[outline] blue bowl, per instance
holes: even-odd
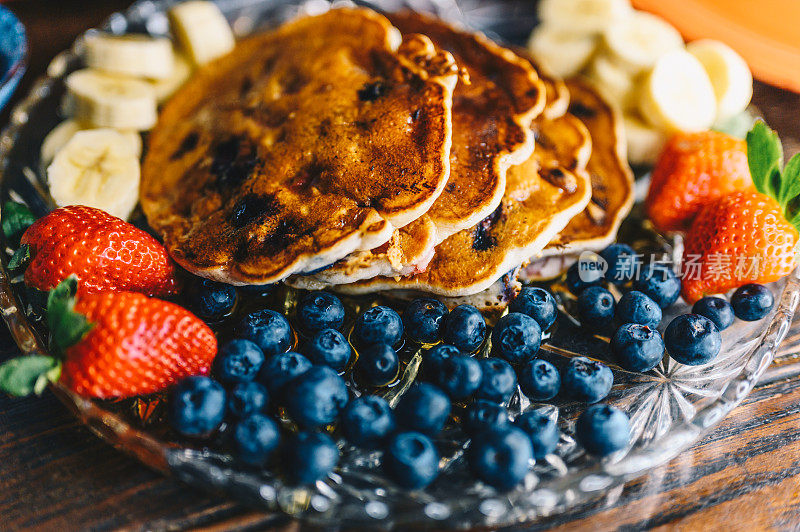
[[[25,28],[12,11],[0,5],[0,111],[4,108],[17,87],[22,76],[26,70],[27,44]]]

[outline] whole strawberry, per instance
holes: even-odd
[[[132,291],[154,296],[164,296],[177,292],[177,287],[175,267],[163,246],[154,238],[142,230],[99,209],[83,206],[68,206],[53,211],[34,223],[26,230],[21,239],[22,250],[30,255],[24,277],[28,285],[43,291],[49,290],[71,275],[79,277],[81,294],[88,294],[106,291]]]
[[[678,133],[667,142],[653,171],[650,186],[645,204],[648,216],[658,231],[662,232],[681,231],[688,229],[690,223],[704,205],[734,191],[751,189],[752,185],[748,163],[746,142],[715,130],[696,133]]]
[[[75,298],[78,280],[71,276],[51,292],[48,300],[47,317],[53,341],[59,357],[27,356],[14,359],[0,366],[0,388],[14,395],[25,395],[32,392],[40,392],[48,382],[59,380],[64,386],[82,396],[98,398],[123,398],[161,391],[187,376],[208,374],[217,350],[217,340],[206,324],[180,306],[132,292],[82,294]]]

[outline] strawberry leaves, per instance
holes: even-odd
[[[33,393],[40,395],[48,383],[56,382],[60,376],[61,370],[61,362],[53,357],[41,355],[32,355],[12,359],[0,365],[0,389],[13,396],[21,397]]]
[[[30,210],[23,204],[12,201],[8,201],[3,205],[2,212],[2,219],[0,223],[5,238],[13,245],[17,245],[20,238],[27,228],[31,226],[37,219]]]
[[[77,292],[78,282],[77,276],[72,275],[57,285],[49,294],[47,304],[47,319],[53,340],[58,349],[62,352],[71,346],[79,342],[91,329],[93,325],[89,323],[84,315],[74,312],[75,296]]]

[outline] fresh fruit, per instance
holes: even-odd
[[[444,362],[449,358],[461,355],[461,351],[454,346],[446,344],[439,344],[425,353],[423,360],[423,372],[426,379],[432,382],[437,382]]]
[[[606,397],[610,391],[613,384],[613,375],[611,371],[606,365],[585,357],[575,357],[570,360],[562,376],[562,389],[567,397],[590,403],[595,403]]]
[[[526,363],[535,357],[541,344],[541,330],[537,321],[525,314],[512,312],[500,318],[492,332],[492,347],[495,355],[513,364],[519,365]]]
[[[254,413],[238,421],[233,432],[233,441],[236,457],[245,463],[251,465],[262,466],[268,462],[278,449],[281,439],[279,426],[272,417],[259,413]]]
[[[536,320],[540,327],[541,331],[546,331],[555,321],[558,312],[555,300],[550,292],[544,289],[536,287],[524,287],[516,297],[511,302],[508,307],[510,312],[526,314]]]
[[[671,321],[664,332],[664,343],[670,356],[680,363],[688,365],[700,365],[708,363],[716,357],[721,347],[721,337],[714,323],[706,317],[694,314],[684,314],[678,316]]]
[[[395,410],[397,424],[405,430],[416,431],[435,437],[442,429],[451,411],[451,402],[447,395],[439,388],[429,383],[420,383],[412,386],[401,398]]]
[[[138,194],[140,179],[140,165],[138,157],[133,151],[130,140],[120,133],[111,129],[92,129],[76,132],[57,154],[47,169],[47,179],[51,196],[58,206],[83,205],[103,210],[114,216],[124,219],[129,217],[138,202]]]
[[[193,66],[191,62],[184,53],[174,50],[173,54],[174,58],[173,70],[168,77],[161,79],[153,79],[148,81],[154,92],[158,104],[161,105],[167,102],[185,83],[191,76],[193,72]]]
[[[72,72],[66,79],[67,94],[66,109],[77,121],[89,123],[102,128],[143,131],[152,128],[157,120],[157,103],[154,88],[144,80],[107,74],[91,69],[85,69]]]
[[[43,141],[40,150],[40,163],[43,169],[50,165],[55,157],[77,132],[92,129],[91,125],[83,124],[72,119],[68,119],[61,122],[49,132]],[[121,134],[129,144],[131,152],[137,159],[141,156],[142,148],[142,141],[141,134],[136,131],[116,131]]]
[[[499,429],[478,433],[472,440],[467,451],[467,462],[470,469],[477,478],[489,485],[501,491],[509,490],[521,482],[527,474],[530,468],[530,463],[533,458],[533,450],[530,438],[523,430],[513,426],[509,426]]]
[[[610,405],[602,404],[591,406],[580,415],[576,423],[575,435],[578,441],[590,455],[605,456],[626,448],[630,440],[630,424],[628,416],[622,411]]]
[[[422,344],[434,344],[440,340],[443,324],[448,312],[447,307],[438,300],[430,298],[414,299],[406,308],[402,317],[405,330],[408,338],[415,342]]]
[[[538,410],[532,410],[522,414],[515,419],[514,425],[525,432],[529,437],[531,441],[533,451],[533,455],[536,460],[543,459],[547,454],[552,454],[555,450],[559,441],[559,430],[554,420],[549,416],[543,412]]]
[[[555,397],[559,392],[561,385],[561,378],[559,372],[550,362],[540,359],[529,362],[519,370],[518,380],[521,389],[526,396],[532,401],[546,401]]]
[[[654,169],[645,204],[648,216],[658,231],[662,232],[681,231],[688,229],[692,221],[703,206],[732,192],[753,188],[747,161],[747,147],[744,141],[723,133],[712,131],[677,134],[668,141]]]
[[[486,334],[486,325],[485,320],[478,309],[471,305],[463,304],[454,308],[445,319],[444,327],[442,338],[445,343],[453,345],[462,351],[468,353],[475,351],[482,344]]]
[[[367,395],[356,398],[347,405],[342,415],[341,426],[346,439],[352,444],[361,448],[372,449],[379,447],[395,430],[396,424],[393,412],[387,401],[380,397]]]
[[[357,317],[353,330],[351,338],[355,346],[363,346],[374,343],[384,343],[393,346],[398,344],[402,338],[404,329],[401,318],[397,312],[386,306],[376,306],[368,309]]]
[[[235,339],[228,342],[221,347],[215,360],[216,376],[224,383],[232,384],[254,380],[258,374],[265,359],[263,352],[257,345],[250,341],[242,339]]]
[[[604,274],[606,281],[616,284],[624,284],[634,279],[640,270],[641,262],[640,256],[636,253],[632,247],[626,244],[616,243],[610,245],[600,252],[600,256],[607,262],[608,267]]]
[[[758,284],[748,284],[738,288],[731,297],[731,306],[736,317],[744,321],[756,321],[761,319],[767,315],[772,309],[774,305],[774,297],[771,291],[765,286]]]
[[[392,346],[382,343],[368,344],[359,350],[359,356],[355,365],[355,369],[359,382],[367,386],[376,387],[384,386],[394,381],[397,377],[399,369],[399,360],[396,352]]]
[[[287,352],[272,356],[263,364],[258,376],[258,380],[265,385],[272,397],[279,398],[283,396],[283,392],[286,385],[295,378],[303,374],[312,368],[313,364],[304,356],[298,353],[292,352]]]
[[[621,110],[626,110],[634,104],[633,97],[635,93],[634,77],[626,69],[619,66],[604,54],[598,54],[592,60],[588,67],[588,77],[603,94]]]
[[[461,419],[461,425],[463,429],[468,435],[473,436],[484,431],[500,429],[508,426],[510,422],[507,409],[503,406],[494,402],[485,400],[475,400],[467,406]]]
[[[481,364],[482,376],[481,383],[475,395],[476,399],[483,399],[500,404],[506,403],[510,400],[517,388],[517,377],[512,367],[507,361],[497,358],[486,358],[478,360]]]
[[[701,39],[687,44],[687,51],[699,60],[705,69],[713,86],[717,102],[717,120],[724,120],[734,116],[746,109],[752,97],[753,89],[753,79],[749,67],[742,57],[731,48],[722,42],[709,39]]]
[[[114,74],[155,79],[163,79],[169,77],[174,69],[174,59],[172,43],[169,39],[152,37],[141,34],[116,35],[102,32],[90,32],[84,38],[84,55],[87,66]]]
[[[540,64],[558,77],[571,77],[578,73],[589,61],[597,46],[598,38],[593,35],[578,35],[542,25],[538,27],[531,35],[527,48]]]
[[[285,470],[290,481],[301,485],[312,484],[328,476],[334,469],[338,463],[340,457],[338,448],[332,438],[326,433],[301,431],[294,435],[285,446]]]
[[[621,367],[631,371],[646,372],[656,367],[663,357],[665,347],[660,333],[653,327],[636,323],[626,323],[619,327],[611,339],[611,350]]]
[[[382,461],[382,468],[393,481],[404,489],[412,490],[421,489],[427,486],[438,476],[439,455],[433,442],[428,436],[418,432],[401,432],[393,436],[386,447]]]
[[[198,278],[188,286],[184,293],[186,305],[192,312],[202,319],[213,322],[220,320],[232,312],[237,300],[237,292],[235,287],[231,285]]]
[[[542,0],[538,6],[540,20],[546,24],[569,32],[589,34],[602,32],[609,26],[617,22],[626,20],[634,13],[629,0]]]
[[[606,289],[600,286],[590,286],[581,292],[577,299],[578,316],[582,327],[588,330],[594,331],[598,331],[612,322],[615,311],[616,303],[612,294]]]
[[[482,371],[481,366],[477,359],[462,354],[458,354],[443,361],[438,372],[438,378],[435,383],[454,401],[460,401],[468,399],[473,395],[480,385],[482,378]]]
[[[630,15],[606,27],[603,33],[606,48],[616,64],[623,68],[631,75],[636,75],[654,66],[661,57],[673,51],[682,51],[684,43],[680,33],[671,25],[659,17],[643,11],[635,11]]]
[[[28,228],[35,223],[37,218],[25,204],[15,202],[9,200],[4,203],[2,207],[2,217],[0,224],[2,228],[2,232],[8,243],[13,247],[18,247],[21,237]],[[9,262],[9,269],[13,269],[10,264]]]
[[[339,417],[349,399],[349,393],[344,381],[333,369],[325,366],[313,366],[289,382],[282,393],[287,413],[301,427],[308,429],[317,429],[334,423]]]
[[[220,10],[212,1],[193,0],[175,5],[169,11],[170,25],[182,47],[189,55],[195,64],[202,65],[228,53],[234,48],[235,40],[229,24]]]
[[[599,285],[602,281],[604,277],[604,272],[598,269],[585,269],[581,270],[581,265],[583,261],[579,260],[571,265],[566,272],[565,282],[568,289],[573,295],[579,296],[587,287]]]
[[[305,345],[303,349],[303,353],[313,364],[329,366],[338,372],[344,371],[351,357],[351,348],[344,335],[335,329],[324,329],[317,332]]]
[[[313,332],[325,329],[339,329],[344,321],[345,311],[343,304],[339,298],[327,292],[310,292],[303,297],[298,303],[296,309],[297,320],[303,330],[309,332]]]
[[[657,328],[662,318],[662,310],[655,301],[640,291],[632,290],[623,295],[617,303],[614,316],[617,323],[622,324],[634,323],[648,326],[652,328]]]
[[[675,273],[668,265],[659,263],[652,263],[643,268],[639,276],[635,278],[632,284],[633,288],[645,294],[658,304],[663,309],[669,308],[680,296],[681,288],[681,280],[677,277]]]
[[[717,105],[712,84],[703,66],[694,56],[683,50],[674,50],[659,57],[641,87],[639,98],[639,109],[643,117],[654,126],[666,131],[674,132],[687,131],[702,131],[711,127],[716,117]]]
[[[719,297],[707,296],[697,301],[692,308],[692,313],[704,316],[712,321],[717,327],[721,331],[733,324],[735,317],[733,308],[729,302],[723,298]]]
[[[223,387],[213,379],[203,376],[192,376],[181,380],[171,392],[169,403],[169,418],[172,428],[180,434],[187,437],[201,438],[206,437],[218,429],[224,418],[226,406],[226,393]]]
[[[247,381],[236,384],[230,391],[228,395],[227,406],[228,412],[233,416],[237,418],[245,418],[251,414],[264,412],[269,404],[269,394],[266,388],[260,383],[253,381]]]
[[[627,144],[627,159],[632,165],[639,166],[655,166],[660,155],[667,140],[667,135],[661,130],[646,123],[637,115],[628,113],[623,118]]]
[[[235,327],[235,332],[237,336],[251,341],[258,345],[268,358],[274,355],[285,352],[292,346],[293,336],[290,324],[283,315],[268,309],[263,309],[251,313],[242,318]]]

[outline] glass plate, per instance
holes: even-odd
[[[699,439],[742,401],[774,358],[778,346],[788,331],[800,294],[798,272],[771,287],[778,301],[771,315],[758,323],[738,322],[723,333],[723,350],[713,363],[700,367],[684,366],[666,358],[654,371],[633,374],[611,364],[616,383],[607,401],[626,410],[632,419],[633,435],[629,448],[601,460],[586,456],[572,438],[574,419],[584,405],[562,402],[551,405],[533,405],[517,393],[509,408],[515,414],[530,408],[543,408],[558,421],[562,433],[557,452],[536,463],[522,485],[509,493],[500,493],[468,476],[462,456],[467,438],[456,428],[447,430],[436,442],[443,457],[440,476],[427,490],[409,493],[398,489],[376,472],[379,454],[359,451],[342,443],[341,466],[327,479],[305,488],[290,487],[269,472],[244,468],[225,453],[179,445],[158,421],[163,414],[163,402],[159,396],[115,403],[86,400],[57,385],[52,389],[80,420],[101,437],[151,467],[203,489],[211,489],[256,507],[281,512],[321,525],[400,527],[475,527],[528,522],[560,512],[605,494],[609,489],[667,462]],[[38,156],[42,138],[58,121],[64,74],[78,67],[79,40],[73,49],[58,55],[27,98],[13,111],[10,124],[0,139],[0,161],[2,165],[1,198],[22,201],[42,216],[51,206]],[[523,2],[477,2],[458,5],[446,0],[381,1],[377,7],[389,10],[404,6],[434,12],[513,43],[521,42],[535,23],[534,11]],[[0,307],[23,354],[47,354],[46,330],[21,286],[3,267],[0,271]],[[223,0],[218,2],[239,36],[276,24],[300,12],[315,13],[330,7],[326,0],[312,0],[301,3],[249,0]],[[608,339],[579,334],[575,322],[564,312],[539,355],[561,366],[572,356],[583,355],[609,361]],[[112,15],[104,29],[119,33],[132,31],[162,34],[168,30],[164,10],[173,2],[147,0],[136,3],[126,13]],[[413,379],[421,357],[409,353],[402,385]],[[634,214],[622,238],[635,241],[642,225]],[[689,308],[681,302],[665,314],[664,322]],[[567,311],[571,302],[555,287]],[[403,386],[397,386],[387,393],[396,398]],[[676,252],[667,242],[663,249]]]

